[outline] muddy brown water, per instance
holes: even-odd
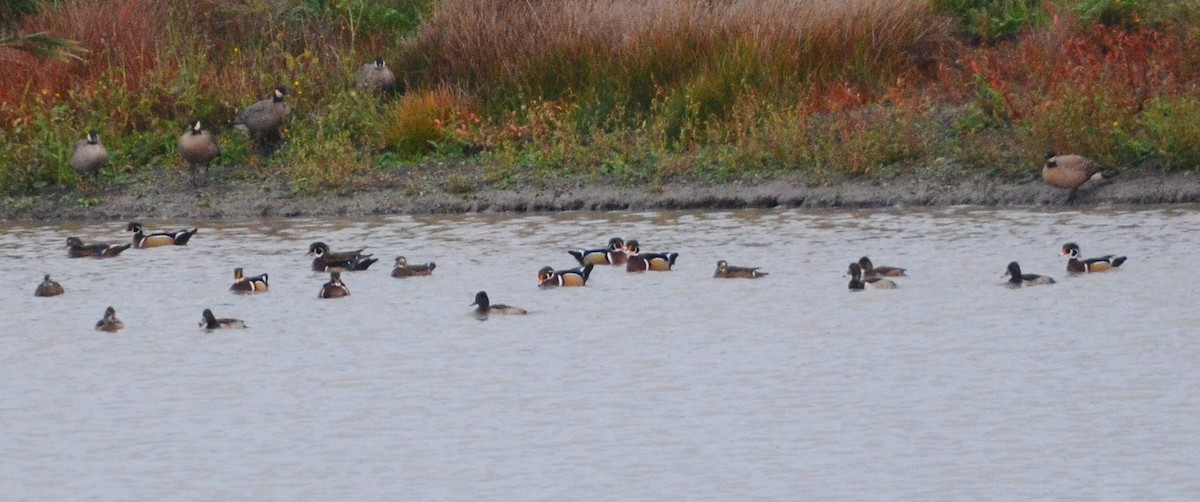
[[[533,499],[1194,498],[1200,494],[1200,323],[1191,264],[1200,259],[1200,206],[1173,206],[1052,211],[959,208],[883,211],[630,212],[231,221],[146,221],[149,229],[201,228],[189,246],[128,251],[116,260],[67,259],[63,243],[72,234],[90,241],[125,242],[124,222],[0,226],[0,267],[8,280],[0,323],[0,483],[14,499]],[[603,246],[611,236],[639,239],[644,251],[680,252],[674,272],[637,274],[600,266],[585,288],[537,289],[535,272],[544,265],[571,267],[570,248]],[[335,301],[316,298],[326,275],[310,272],[306,247],[317,239],[339,249],[365,247],[382,259],[368,271],[344,274],[352,296]],[[878,264],[909,267],[897,291],[848,292],[845,265],[866,253]],[[1065,241],[1079,242],[1085,255],[1124,253],[1130,260],[1116,271],[1069,278],[1058,250]],[[477,290],[531,313],[478,320],[468,306]],[[1000,276],[1014,259],[1028,272],[1053,275],[1056,285],[1009,290]],[[270,293],[236,296],[227,290],[237,265],[249,274],[270,273]],[[388,271],[398,253],[415,262],[436,261],[433,276],[394,280]],[[245,320],[246,330],[207,333],[197,326],[202,309]],[[761,280],[713,280],[718,259],[769,271]],[[128,328],[113,335],[91,329],[110,304]],[[47,272],[68,290],[57,298],[35,298],[32,291]]]

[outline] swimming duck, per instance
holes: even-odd
[[[145,234],[141,223],[137,222],[128,223],[125,231],[133,233],[133,247],[139,249],[154,247],[174,245],[182,246],[187,244],[190,239],[198,230],[196,227],[191,230],[180,230],[173,232],[160,232],[149,234]]]
[[[641,253],[639,243],[635,240],[631,240],[626,243],[626,251],[628,255],[626,266],[628,272],[657,271],[669,271],[673,266],[679,254],[674,252],[664,253]]]
[[[893,277],[906,276],[906,269],[897,267],[887,266],[883,266],[875,267],[871,261],[866,255],[859,259],[858,264],[862,269],[865,277]]]
[[[1010,277],[1008,282],[1014,286],[1028,286],[1048,284],[1054,284],[1055,280],[1048,276],[1033,274],[1023,274],[1018,263],[1014,261],[1008,264],[1007,271],[1003,276]]]
[[[355,78],[357,88],[364,91],[377,94],[383,94],[392,92],[395,88],[396,84],[396,79],[393,73],[386,65],[382,57],[376,56],[374,62],[363,64],[357,72]]]
[[[265,292],[269,290],[268,278],[268,274],[264,273],[260,275],[252,277],[243,277],[243,268],[239,267],[235,268],[234,275],[235,282],[231,285],[230,290],[236,292]]]
[[[607,248],[587,250],[583,249],[567,251],[579,262],[581,266],[590,264],[599,265],[619,265],[627,263],[627,257],[625,243],[620,237],[613,237],[609,242]]]
[[[312,265],[312,271],[360,271],[367,270],[371,264],[375,263],[378,259],[372,258],[372,254],[362,254],[365,248],[353,251],[337,252],[332,252],[325,243],[319,241],[311,244],[307,255],[315,255]]]
[[[35,291],[35,296],[42,297],[46,297],[55,296],[63,294],[64,290],[60,284],[50,279],[49,274],[45,274],[44,279],[37,287]]]
[[[584,266],[565,270],[555,270],[551,267],[547,266],[542,268],[538,274],[539,287],[545,288],[549,287],[568,286],[566,287],[584,286],[594,266],[595,265],[589,264]]]
[[[95,324],[96,331],[115,332],[124,328],[124,324],[115,316],[115,310],[113,307],[109,306],[106,310],[103,318]]]
[[[391,275],[393,277],[400,278],[416,276],[426,276],[431,275],[432,271],[437,267],[433,261],[425,264],[408,264],[405,256],[396,256],[395,263]]]
[[[188,164],[193,186],[197,184],[196,168],[200,165],[204,165],[204,170],[206,177],[209,164],[220,152],[213,135],[208,131],[203,129],[199,120],[195,120],[190,123],[190,128],[181,135],[177,142],[177,149],[179,154]]]
[[[330,273],[330,281],[324,284],[319,294],[319,298],[338,298],[346,296],[350,294],[349,289],[342,283],[340,272],[335,271]]]
[[[246,328],[244,321],[230,318],[216,318],[212,311],[207,308],[203,310],[200,326],[207,330],[222,329],[233,329]]]
[[[491,304],[486,292],[481,291],[476,294],[474,303],[470,306],[477,306],[475,312],[480,315],[498,314],[522,315],[528,313],[523,309],[518,307],[501,304]]]
[[[1071,190],[1066,202],[1071,203],[1075,198],[1077,189],[1090,180],[1099,181],[1110,179],[1118,175],[1118,171],[1102,163],[1077,155],[1059,155],[1052,151],[1044,155],[1045,162],[1042,169],[1042,176],[1044,181],[1053,187]]]
[[[1069,242],[1063,245],[1060,255],[1065,255],[1069,257],[1067,265],[1067,271],[1072,273],[1095,272],[1103,271],[1118,267],[1126,260],[1125,256],[1106,255],[1099,257],[1080,260],[1081,253],[1078,244]]]
[[[86,137],[75,143],[70,163],[72,167],[80,177],[89,175],[97,179],[102,168],[108,163],[109,157],[108,152],[100,141],[98,132],[90,130]]]
[[[281,86],[277,86],[271,98],[258,101],[249,106],[234,120],[235,128],[247,130],[259,141],[275,140],[279,138],[279,130],[283,124],[285,118],[290,114],[291,108],[284,100],[287,90]]]
[[[90,257],[99,258],[107,258],[119,256],[125,250],[132,247],[132,243],[123,245],[95,244],[85,244],[77,237],[67,237],[68,256],[71,258]]]
[[[851,277],[849,284],[849,290],[879,289],[893,289],[897,288],[896,283],[890,280],[877,277],[863,279],[863,271],[860,265],[855,262],[850,263],[848,272]]]
[[[759,278],[768,275],[768,273],[760,272],[758,267],[750,267],[732,266],[728,264],[726,260],[721,260],[717,262],[717,267],[713,277],[716,278]]]

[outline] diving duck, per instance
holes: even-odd
[[[243,320],[228,318],[216,318],[212,311],[207,308],[203,310],[200,326],[209,331],[217,329],[238,329],[247,327]]]
[[[1008,283],[1013,286],[1029,286],[1049,284],[1054,284],[1055,280],[1049,276],[1034,274],[1023,274],[1018,263],[1014,261],[1009,263],[1004,277],[1009,277]]]
[[[234,269],[234,276],[235,282],[231,285],[230,290],[236,292],[265,292],[269,290],[268,278],[268,274],[264,273],[253,277],[243,277],[243,268],[239,267]]]
[[[1079,246],[1071,241],[1063,245],[1060,254],[1068,256],[1067,271],[1073,273],[1098,272],[1107,270],[1118,267],[1126,261],[1126,256],[1106,255],[1099,257],[1080,260],[1081,253]]]
[[[1118,175],[1118,171],[1102,163],[1077,155],[1059,155],[1052,151],[1044,155],[1045,162],[1042,169],[1042,176],[1044,181],[1053,187],[1071,190],[1066,201],[1069,205],[1074,199],[1078,188],[1089,181],[1101,181],[1110,179]]]
[[[132,247],[132,243],[123,245],[95,244],[85,244],[77,237],[68,237],[66,242],[68,250],[68,256],[71,258],[92,257],[97,258],[109,258],[118,256],[125,250]]]
[[[849,284],[849,290],[879,289],[893,289],[897,288],[896,282],[878,277],[868,278],[863,278],[863,271],[860,265],[855,262],[850,263],[848,272],[851,277]]]
[[[589,250],[581,249],[568,251],[579,263],[581,266],[590,264],[599,265],[621,265],[627,263],[627,258],[625,242],[620,237],[613,237],[609,242],[606,248]]]
[[[60,295],[64,293],[64,290],[58,282],[51,280],[49,274],[45,274],[44,279],[37,287],[35,291],[35,296],[40,297],[47,297]]]
[[[631,240],[626,243],[626,253],[628,254],[626,268],[628,272],[657,271],[669,271],[673,266],[679,254],[674,252],[664,253],[641,253],[639,245],[636,240]]]
[[[319,298],[340,298],[349,295],[350,293],[348,289],[342,281],[340,272],[334,271],[330,273],[330,281],[324,284],[319,294]]]
[[[180,246],[186,245],[192,236],[196,234],[198,230],[196,227],[191,230],[180,230],[173,232],[160,232],[149,234],[145,234],[141,223],[137,222],[131,222],[127,224],[125,231],[133,233],[133,248],[140,249],[154,247],[175,245]]]
[[[400,278],[416,276],[426,276],[431,275],[432,271],[436,268],[436,264],[433,262],[422,264],[408,264],[405,256],[396,256],[395,263],[391,275],[393,277]]]
[[[360,271],[367,270],[371,264],[379,260],[370,254],[363,254],[363,249],[341,252],[332,252],[325,243],[319,241],[311,244],[308,251],[307,255],[315,255],[312,265],[312,271]]]
[[[769,274],[758,270],[761,267],[753,267],[733,266],[728,264],[726,260],[719,260],[713,278],[760,278]]]
[[[109,306],[106,310],[102,319],[96,323],[95,327],[96,331],[114,332],[124,328],[124,324],[115,316],[115,310],[113,307]]]
[[[895,277],[906,276],[906,269],[892,266],[880,266],[876,267],[866,255],[859,259],[858,263],[863,271],[864,277]]]
[[[476,306],[475,313],[482,316],[490,314],[499,314],[520,315],[527,314],[526,310],[518,307],[501,304],[491,304],[487,292],[480,291],[476,294],[474,303],[470,306]]]
[[[539,287],[545,288],[563,286],[571,287],[578,286],[584,286],[594,266],[593,264],[588,264],[584,266],[565,270],[555,270],[551,267],[547,266],[542,268],[538,273],[538,277]]]

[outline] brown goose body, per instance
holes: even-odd
[[[356,73],[355,77],[357,89],[371,93],[382,94],[389,93],[394,91],[396,86],[396,78],[392,71],[387,67],[382,57],[376,57],[374,62],[362,65]]]
[[[1059,155],[1054,152],[1048,152],[1045,156],[1045,162],[1042,169],[1042,178],[1049,185],[1058,188],[1070,190],[1067,202],[1073,202],[1077,189],[1089,181],[1099,181],[1114,178],[1119,172],[1107,165],[1079,155]]]
[[[283,100],[287,92],[284,87],[277,87],[272,97],[254,103],[247,107],[234,121],[235,127],[247,130],[256,137],[262,139],[276,138],[285,118],[291,113],[291,107]]]
[[[196,120],[192,122],[189,128],[177,141],[177,149],[179,154],[188,165],[193,177],[193,185],[196,181],[196,168],[201,165],[205,167],[205,174],[210,163],[220,152],[212,132],[202,129],[200,121]]]
[[[100,170],[108,163],[109,157],[107,150],[100,141],[99,134],[94,131],[90,131],[86,138],[80,140],[75,143],[70,163],[72,167],[80,177],[89,176],[98,178]]]

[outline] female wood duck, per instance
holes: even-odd
[[[118,256],[125,250],[131,247],[132,244],[119,245],[99,244],[85,244],[77,237],[67,237],[68,256],[72,258],[90,257],[99,258],[109,258]]]
[[[485,316],[489,314],[523,315],[527,313],[524,309],[518,307],[501,304],[491,304],[486,292],[481,291],[476,294],[474,303],[470,305],[478,307],[474,310],[478,315]]]
[[[769,274],[759,271],[759,267],[753,267],[731,266],[724,260],[717,261],[717,267],[713,277],[716,278],[760,278]]]
[[[1023,274],[1018,263],[1014,261],[1008,264],[1007,271],[1004,276],[1009,278],[1009,284],[1015,286],[1029,286],[1049,284],[1054,284],[1055,280],[1049,276],[1034,274]]]
[[[863,271],[864,277],[895,277],[906,276],[906,269],[897,267],[887,266],[883,266],[875,267],[871,261],[866,255],[859,259],[858,263]]]
[[[1065,243],[1059,255],[1065,255],[1069,257],[1067,265],[1067,271],[1073,273],[1098,272],[1107,270],[1118,267],[1126,260],[1125,256],[1106,255],[1099,257],[1080,260],[1081,253],[1079,246],[1074,243]]]
[[[113,307],[109,306],[106,310],[103,318],[95,324],[96,331],[115,332],[124,328],[124,324],[115,316],[115,310]]]
[[[349,290],[342,281],[340,272],[334,271],[330,273],[330,281],[324,284],[319,294],[319,298],[338,298],[346,296],[350,294]]]
[[[613,237],[609,242],[607,248],[586,250],[582,249],[568,251],[579,263],[581,266],[590,264],[597,265],[618,265],[625,264],[627,260],[626,248],[624,240],[618,237]]]
[[[893,289],[897,288],[896,282],[878,277],[868,278],[864,279],[862,267],[857,263],[850,263],[848,272],[851,277],[849,284],[849,290],[879,289]]]
[[[325,243],[319,241],[311,244],[307,255],[315,255],[312,265],[312,271],[364,271],[379,259],[372,258],[372,254],[363,254],[363,249],[341,252],[332,252]]]
[[[162,246],[176,245],[181,246],[186,245],[192,236],[196,233],[198,229],[186,230],[181,230],[174,232],[160,232],[149,234],[145,234],[141,223],[137,222],[129,222],[125,230],[133,233],[133,247],[139,249]]]
[[[252,277],[243,277],[243,268],[239,267],[234,269],[234,276],[235,282],[231,285],[230,290],[236,292],[264,292],[268,291],[268,274],[264,273],[260,275]]]
[[[216,318],[211,309],[204,309],[202,315],[202,320],[199,325],[209,331],[216,329],[235,329],[246,328],[244,321],[230,318]]]
[[[433,261],[425,264],[408,264],[405,256],[396,256],[395,263],[391,275],[392,277],[401,278],[416,276],[426,276],[431,275],[432,271],[437,267]]]
[[[44,279],[37,287],[35,291],[35,296],[40,297],[47,297],[60,295],[64,293],[64,290],[60,284],[50,279],[49,274],[45,274]]]
[[[679,254],[674,252],[664,253],[641,253],[639,245],[636,240],[631,240],[626,243],[626,248],[628,256],[626,266],[628,272],[657,271],[669,271],[673,266]]]
[[[538,274],[539,287],[545,288],[562,286],[571,287],[584,286],[594,266],[593,264],[588,264],[584,266],[565,270],[555,270],[551,267],[547,266],[542,268]]]
[[[1089,181],[1101,181],[1113,178],[1118,174],[1116,170],[1102,163],[1077,155],[1059,155],[1052,151],[1046,153],[1042,172],[1043,180],[1048,184],[1057,188],[1071,190],[1066,202],[1070,203],[1074,200],[1078,188]]]

